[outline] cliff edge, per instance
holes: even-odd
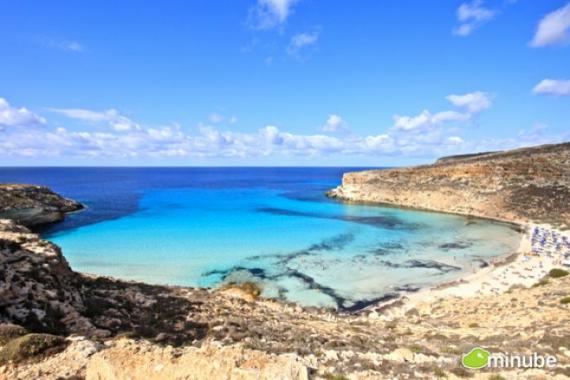
[[[520,223],[546,223],[562,229],[570,228],[570,143],[546,145],[500,152],[493,152],[442,158],[431,165],[382,170],[375,170],[347,173],[343,176],[342,185],[330,191],[329,196],[347,201],[385,204],[489,218]]]
[[[80,203],[69,199],[64,198],[43,186],[15,184],[0,184],[0,219],[11,219],[22,225],[29,226],[34,226],[42,224],[57,222],[63,220],[66,213],[80,210],[85,207]]]

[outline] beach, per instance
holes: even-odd
[[[403,298],[404,304],[394,308],[389,308],[388,315],[396,315],[404,313],[422,304],[428,304],[437,299],[453,297],[460,298],[467,298],[492,296],[508,292],[516,287],[525,288],[535,286],[545,279],[550,271],[555,268],[563,268],[564,253],[570,252],[565,247],[565,250],[547,249],[540,254],[533,250],[532,231],[539,229],[570,239],[570,233],[566,231],[560,231],[544,224],[530,224],[521,227],[522,231],[519,249],[511,255],[493,260],[488,267],[482,268],[456,281],[421,290],[415,293],[406,294]]]

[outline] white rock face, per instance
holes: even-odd
[[[292,355],[272,355],[257,351],[243,349],[239,346],[221,347],[214,345],[206,345],[201,348],[188,347],[180,349],[174,349],[170,347],[159,347],[146,342],[135,342],[128,340],[119,340],[111,347],[94,355],[88,362],[86,373],[86,380],[120,380],[143,379],[186,379],[190,380],[215,379],[260,380],[309,380],[308,369],[304,366]]]

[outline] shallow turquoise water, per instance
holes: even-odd
[[[143,189],[139,191],[136,210],[125,215],[53,233],[48,237],[64,249],[65,255],[75,270],[155,283],[210,287],[226,282],[255,281],[262,284],[264,295],[308,305],[336,307],[348,310],[399,292],[451,280],[476,269],[490,258],[511,253],[519,246],[519,235],[507,225],[450,215],[371,206],[349,205],[327,200],[322,195],[322,186],[308,186],[307,198],[300,195],[307,185],[305,180],[284,189],[280,186],[260,187],[221,187],[201,186]],[[102,202],[95,207],[105,207]]]

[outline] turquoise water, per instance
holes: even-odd
[[[350,311],[404,292],[452,280],[477,269],[491,258],[511,253],[518,248],[519,235],[507,225],[449,215],[392,208],[345,204],[325,198],[324,191],[338,185],[343,173],[357,168],[5,168],[0,171],[0,182],[34,183],[48,185],[56,191],[86,204],[88,209],[42,231],[43,235],[62,247],[65,256],[75,270],[133,280],[162,284],[214,287],[229,282],[254,281],[262,286],[264,295],[302,304],[337,308]]]
[[[350,309],[403,291],[451,280],[477,268],[492,257],[513,252],[518,245],[519,235],[507,226],[483,221],[475,221],[456,216],[381,207],[350,205],[335,202],[303,200],[283,196],[279,190],[258,189],[211,189],[178,188],[146,190],[140,198],[138,211],[122,217],[57,233],[50,238],[62,247],[73,268],[80,271],[154,283],[212,287],[227,282],[254,281],[262,285],[264,295],[304,304]]]

